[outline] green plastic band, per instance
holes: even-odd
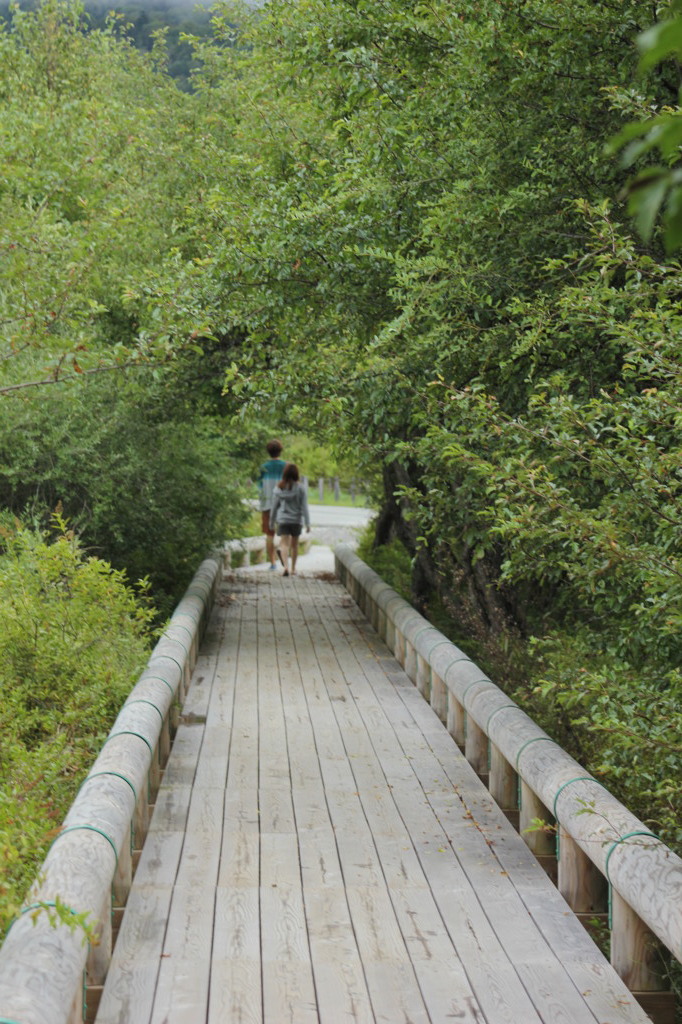
[[[491,719],[499,712],[505,709],[510,708],[516,708],[520,710],[517,705],[513,703],[505,704],[499,706],[491,712],[487,720],[485,728],[486,736],[489,732],[489,727]]]
[[[454,646],[451,641],[446,638],[437,642],[431,649],[429,653],[429,658],[437,648],[442,645],[447,644]],[[462,659],[457,659],[460,660]]]
[[[527,747],[533,743],[540,741],[548,741],[553,742],[549,736],[541,736],[537,737],[533,737],[526,741],[521,747],[517,753],[515,767],[518,774],[519,763],[520,757],[523,752]]]
[[[193,613],[194,609],[191,613],[189,610],[184,610],[180,612],[177,612],[178,616],[183,615],[187,615],[194,622],[195,626],[198,625],[198,622],[201,617],[201,613],[200,611],[196,617]]]
[[[51,900],[38,901],[28,905],[20,909],[12,920],[8,924],[5,934],[5,938],[15,922],[22,916],[35,910],[50,908],[57,909],[57,905],[55,901]],[[69,906],[63,905],[63,909],[74,916],[78,916],[79,912]],[[4,1023],[4,1018],[0,1018],[0,1024]],[[10,1021],[9,1024],[17,1024]]]
[[[132,730],[122,730],[112,734],[110,734],[104,742],[103,746],[111,740],[118,736],[125,735],[131,735],[141,739],[147,745],[153,757],[153,750],[149,742],[145,736]]]
[[[647,831],[633,831],[621,837],[613,842],[606,855],[604,871],[606,878],[610,885],[612,885],[609,874],[609,863],[611,856],[616,848],[627,840],[634,837],[650,837],[660,842],[661,840],[654,833]]]
[[[139,680],[140,683],[149,680],[157,680],[163,682],[168,688],[173,696],[175,696],[175,691],[172,685],[164,678],[160,676],[154,675],[143,675]]]
[[[100,776],[107,775],[118,777],[127,783],[131,789],[137,803],[137,794],[134,785],[126,776],[119,772],[112,770],[103,770],[88,775],[85,779],[83,785],[90,780]]]
[[[163,724],[164,718],[163,714],[156,704],[149,700],[144,698],[134,698],[134,699],[126,701],[122,709],[126,707],[135,703],[144,703],[154,708],[158,712]]]
[[[39,901],[22,908],[19,912],[19,916],[37,909],[42,909],[46,907],[57,908],[57,903],[52,900],[47,900],[45,901]],[[74,916],[78,916],[79,912],[71,907],[63,906],[64,910],[70,913]]]
[[[1,1019],[0,1017],[0,1024],[20,1024],[20,1022],[7,1018],[2,1017]]]
[[[416,645],[416,641],[419,635],[428,629],[432,629],[436,628],[431,625],[428,621],[427,623],[419,628],[414,636],[414,640],[408,641],[414,646]]]
[[[179,628],[184,630],[192,640],[194,636],[192,630],[185,626],[185,625],[171,620],[168,627],[170,629],[174,629]]]
[[[601,785],[597,780],[590,776],[579,777],[573,778],[562,784],[556,792],[553,803],[553,815],[557,824],[559,821],[557,814],[557,802],[559,797],[563,790],[572,784],[581,781],[591,781]]]
[[[172,643],[178,643],[183,650],[187,655],[189,652],[182,642],[176,637],[172,637],[167,634],[169,633],[162,633],[159,639],[162,640],[168,640]]]
[[[52,845],[56,842],[63,836],[68,833],[80,830],[85,830],[94,832],[105,838],[110,845],[114,853],[116,862],[116,866],[118,866],[118,853],[114,842],[110,836],[101,829],[91,824],[78,824],[63,828],[55,839]]]
[[[466,695],[471,688],[476,685],[487,682],[492,682],[486,678],[480,678],[482,679],[477,679],[471,682],[466,686],[464,691],[459,699],[463,707]]]
[[[470,660],[467,656],[463,654],[462,657],[458,658],[451,662],[447,669],[446,668],[444,679],[446,680],[449,672],[451,668],[460,663],[464,661],[470,662]]]
[[[149,664],[150,664],[155,660],[159,660],[160,658],[164,658],[173,662],[177,665],[184,677],[184,666],[173,657],[167,654],[159,654],[151,658]]]

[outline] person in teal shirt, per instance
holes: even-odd
[[[270,524],[270,511],[272,507],[273,493],[275,487],[282,477],[286,462],[279,457],[283,449],[282,443],[276,439],[272,439],[267,443],[266,448],[270,458],[261,465],[258,480],[260,494],[259,499],[259,505],[261,512],[262,531],[265,535],[267,556],[270,563],[270,570],[274,571],[276,567],[276,560],[274,544],[274,530]]]

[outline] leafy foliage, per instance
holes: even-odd
[[[682,140],[682,116],[677,95],[675,104],[655,105],[637,104],[640,119],[625,126],[612,142],[613,150],[623,147],[622,164],[628,168],[657,152],[662,164],[648,164],[626,185],[630,212],[634,215],[641,233],[647,241],[651,238],[658,217],[662,210],[665,249],[670,254],[682,246],[682,167],[679,160],[680,144]],[[677,63],[682,52],[682,3],[678,0],[672,0],[668,12],[670,17],[656,23],[639,36],[638,43],[641,52],[640,69],[646,71],[672,58]]]
[[[671,765],[648,759],[639,792],[624,781],[633,741],[632,722],[657,694],[666,714],[674,708],[679,658],[680,498],[678,267],[632,241],[616,203],[624,177],[603,149],[638,104],[627,94],[638,67],[632,40],[647,27],[651,8],[638,0],[618,5],[472,2],[424,4],[304,1],[294,7],[275,0],[243,27],[242,45],[221,53],[204,48],[197,87],[205,103],[222,104],[249,174],[221,189],[219,205],[236,213],[221,239],[209,236],[211,268],[223,284],[226,310],[246,336],[225,383],[255,411],[293,410],[336,446],[352,446],[369,466],[381,465],[386,493],[378,537],[399,536],[411,553],[413,597],[423,604],[435,588],[450,607],[464,604],[501,646],[534,637],[538,678],[525,694],[633,800],[641,814],[675,840],[678,807],[668,799]],[[663,104],[676,95],[668,69],[650,66],[642,86]],[[594,721],[572,700],[569,681],[580,669],[581,693],[602,694],[607,678],[610,700],[587,703]],[[669,727],[679,737],[679,717]]]
[[[0,565],[0,683],[3,695],[0,729],[0,761],[3,783],[0,793],[0,859],[3,867],[0,894],[0,914],[5,924],[20,902],[87,769],[98,752],[118,710],[148,656],[149,629],[153,611],[143,592],[133,593],[122,575],[100,559],[85,557],[74,534],[57,518],[55,525],[63,531],[51,542],[17,523],[3,526]]]
[[[0,428],[0,501],[17,514],[28,513],[36,524],[44,523],[46,511],[60,504],[89,549],[129,574],[130,579],[149,578],[156,603],[163,615],[169,614],[208,548],[239,527],[247,515],[241,501],[240,461],[222,423],[213,417],[183,410],[176,389],[168,377],[156,383],[137,374],[129,380],[122,376],[57,390],[46,404],[15,398],[6,404],[6,414]]]

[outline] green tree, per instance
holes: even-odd
[[[252,409],[308,418],[311,433],[357,450],[358,458],[382,469],[385,492],[378,539],[399,535],[413,556],[413,595],[426,607],[435,589],[455,613],[504,646],[506,636],[535,637],[544,694],[554,709],[570,705],[556,694],[579,668],[585,695],[613,682],[596,734],[580,730],[581,711],[569,714],[567,742],[589,747],[596,762],[620,779],[631,752],[627,708],[645,709],[656,692],[667,709],[676,692],[679,555],[678,338],[674,300],[678,270],[628,238],[616,203],[625,175],[603,149],[629,115],[623,96],[637,71],[634,38],[650,23],[650,6],[637,0],[617,5],[537,0],[511,5],[487,2],[412,4],[306,0],[295,6],[274,2],[245,26],[240,45],[227,52],[204,47],[197,93],[239,140],[239,175],[213,194],[226,223],[221,238],[207,231],[207,285],[245,336],[225,381]],[[675,815],[666,802],[672,756],[640,799],[670,836]],[[664,104],[677,94],[668,68],[651,69],[643,85]]]

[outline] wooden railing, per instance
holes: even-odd
[[[673,1024],[674,998],[667,988],[660,943],[678,960],[682,961],[682,860],[541,729],[456,646],[426,620],[344,544],[335,549],[336,573],[464,752],[468,761],[488,786],[492,796],[518,828],[529,846],[545,865],[556,843],[558,850],[558,886],[570,907],[584,920],[608,909],[610,921],[611,963],[656,1024]],[[537,819],[547,823],[551,828],[532,827]]]
[[[50,849],[22,913],[13,921],[0,951],[0,1022],[7,1024],[78,1024],[92,1019],[108,968],[112,949],[112,929],[126,902],[138,850],[142,847],[164,764],[169,752],[174,718],[184,697],[213,600],[222,577],[222,553],[203,562],[157,644],[142,675],[131,692],[70,809],[60,833]],[[85,914],[97,941],[86,943],[82,927],[69,928],[69,920]]]

